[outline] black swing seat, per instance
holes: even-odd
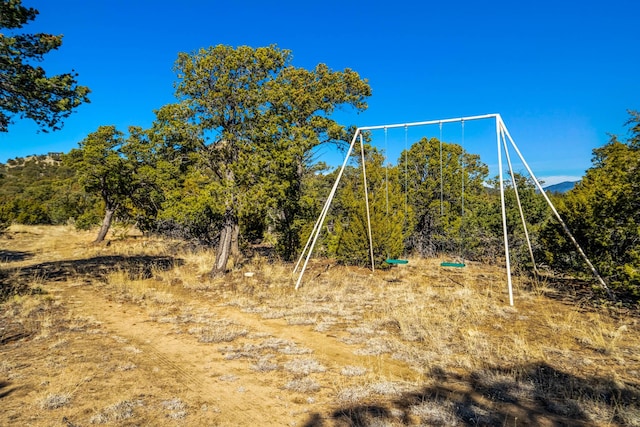
[[[409,261],[408,260],[400,259],[386,259],[385,262],[389,264],[408,264]]]
[[[464,263],[448,262],[443,262],[439,265],[442,267],[447,267],[462,268],[466,266]]]

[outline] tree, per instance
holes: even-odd
[[[371,238],[373,249],[374,264],[379,267],[389,258],[399,258],[405,251],[404,243],[407,220],[406,214],[411,217],[411,211],[405,208],[405,200],[400,183],[398,167],[385,167],[383,154],[368,144],[365,149],[368,200],[371,225]],[[347,168],[342,179],[342,187],[337,194],[334,213],[331,218],[332,232],[329,237],[330,255],[347,264],[365,266],[370,264],[370,247],[362,166],[362,160],[359,156],[357,161],[360,166]]]
[[[76,218],[88,207],[83,201],[83,196],[75,180],[75,171],[63,164],[59,156],[51,154],[11,159],[8,165],[0,165],[0,171],[4,176],[4,181],[0,187],[0,197],[3,201],[3,210],[11,221],[24,224],[63,224],[72,218]]]
[[[596,268],[618,296],[624,299],[640,300],[640,146],[640,115],[635,111],[629,111],[630,117],[627,123],[631,127],[628,141],[620,141],[617,136],[612,136],[607,144],[593,151],[592,167],[587,172],[583,180],[561,200],[557,208],[579,243],[592,261]],[[581,266],[570,244],[564,236],[559,226],[554,221],[543,230],[542,237],[548,250],[546,253],[548,261],[555,267],[566,269],[577,269]]]
[[[370,94],[369,86],[353,71],[333,72],[322,64],[312,71],[297,69],[290,65],[291,53],[273,46],[258,48],[243,46],[235,48],[220,45],[189,54],[181,53],[176,63],[179,81],[176,86],[176,95],[189,112],[187,120],[198,126],[204,138],[198,150],[198,164],[212,178],[206,185],[206,196],[215,201],[212,214],[219,217],[218,245],[212,275],[225,273],[230,255],[239,255],[238,244],[242,222],[250,218],[264,217],[270,208],[277,207],[281,230],[292,229],[295,225],[295,215],[299,214],[300,184],[304,176],[310,149],[321,143],[344,138],[348,132],[329,117],[336,107],[345,104],[360,109],[365,108],[364,97]],[[296,245],[295,238],[291,238],[290,247]]]
[[[125,144],[124,134],[116,129],[115,126],[100,126],[96,131],[88,135],[84,140],[79,143],[80,148],[72,150],[67,157],[67,161],[71,162],[72,167],[76,169],[79,179],[87,193],[99,195],[104,207],[104,215],[100,229],[94,243],[99,243],[103,241],[110,227],[115,214],[121,208],[126,208],[131,202],[138,184],[134,181],[133,165],[124,155],[122,149]]]
[[[280,255],[286,260],[291,260],[300,249],[301,233],[305,223],[313,222],[318,213],[313,208],[316,204],[314,200],[308,196],[310,177],[316,170],[313,161],[313,149],[323,144],[331,144],[342,146],[352,139],[356,126],[344,127],[331,118],[332,111],[341,106],[348,106],[360,111],[366,110],[365,98],[372,94],[368,83],[352,70],[332,71],[324,64],[319,64],[312,71],[289,66],[283,69],[275,80],[269,84],[269,98],[271,103],[270,116],[274,124],[269,128],[278,130],[270,136],[273,140],[270,161],[279,165],[270,187],[276,202],[275,229],[279,236],[278,247]]]
[[[19,34],[7,35],[0,33],[0,132],[7,132],[13,116],[31,119],[46,133],[47,129],[58,130],[62,127],[62,121],[70,115],[75,108],[89,100],[87,96],[90,91],[87,87],[78,85],[76,80],[77,74],[73,72],[48,77],[43,67],[31,65],[35,62],[40,62],[45,54],[60,47],[62,43],[62,36],[41,33],[37,34]],[[7,29],[13,32],[34,20],[38,13],[36,9],[23,7],[20,0],[0,0],[0,29]]]
[[[531,257],[525,238],[525,234],[515,192],[515,187],[517,189],[523,215],[526,222],[527,230],[534,254],[542,249],[539,243],[539,231],[551,217],[551,213],[545,200],[538,191],[533,179],[514,172],[515,186],[509,173],[505,172],[503,184],[505,191],[505,200],[507,231],[510,252],[513,256],[514,265],[533,267]],[[487,232],[484,236],[483,247],[479,249],[497,254],[504,250],[501,200],[499,194],[500,179],[496,176],[487,182],[490,186],[489,195],[486,202],[478,211],[474,221]]]
[[[139,229],[143,231],[149,231],[153,226],[166,199],[166,193],[165,189],[169,189],[177,178],[181,171],[178,164],[176,164],[176,152],[170,144],[170,137],[163,133],[155,123],[151,129],[144,129],[134,126],[129,127],[129,136],[126,141],[119,149],[119,154],[126,162],[130,175],[129,194],[124,198],[128,201],[126,215],[135,221]]]
[[[11,216],[8,207],[7,199],[4,195],[0,195],[0,235],[2,235],[10,225],[11,221]],[[0,188],[4,187],[5,176],[0,169]],[[2,279],[2,276],[0,276],[0,279]]]
[[[410,242],[410,249],[415,250],[423,256],[432,256],[439,252],[459,253],[468,242],[463,240],[474,232],[468,227],[473,224],[469,219],[483,204],[485,192],[483,184],[489,170],[480,160],[478,155],[467,153],[460,145],[442,142],[442,166],[440,162],[440,140],[423,138],[411,146],[406,156],[404,151],[399,160],[399,169],[407,172],[408,198],[415,214]]]
[[[137,170],[139,178],[147,189],[143,194],[148,199],[139,210],[133,213],[138,227],[144,232],[153,232],[173,238],[194,239],[208,243],[211,232],[210,210],[204,206],[208,201],[203,186],[209,179],[203,176],[198,165],[198,148],[203,146],[198,127],[187,121],[187,107],[182,104],[168,104],[155,111],[156,117],[150,129],[135,131],[135,140],[128,142],[134,147],[128,149],[140,165]]]

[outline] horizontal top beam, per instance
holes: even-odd
[[[493,118],[498,118],[501,116],[497,114],[490,114],[473,116],[454,118],[433,120],[427,121],[415,122],[399,124],[394,124],[371,126],[360,127],[356,130],[358,131],[377,130],[382,129],[386,129],[408,127],[421,126],[439,124],[456,122],[460,122]]]

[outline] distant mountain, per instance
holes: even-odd
[[[581,182],[579,181],[565,181],[560,183],[543,187],[545,191],[553,193],[565,193],[573,189],[577,183]]]
[[[55,165],[56,166],[60,165],[62,157],[64,153],[58,152],[49,152],[48,154],[40,155],[31,155],[23,157],[18,157],[7,160],[6,164],[5,164],[7,168],[22,167],[27,163]],[[0,165],[4,165],[1,162]]]

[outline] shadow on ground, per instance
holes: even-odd
[[[102,256],[85,259],[48,262],[19,268],[0,270],[0,302],[12,295],[19,295],[31,293],[40,293],[44,291],[38,286],[32,286],[33,281],[39,284],[49,281],[59,281],[71,279],[100,279],[115,271],[125,271],[133,279],[146,279],[152,277],[154,271],[165,271],[183,264],[183,260],[167,256],[115,256]]]
[[[12,383],[5,381],[0,381],[0,399],[1,399],[7,396],[16,390],[16,387],[10,387]]]
[[[524,289],[529,291],[540,292],[546,297],[569,304],[573,306],[579,306],[589,309],[595,306],[613,306],[627,310],[633,311],[640,307],[640,298],[628,289],[624,289],[612,287],[611,289],[615,296],[615,301],[611,300],[603,288],[592,278],[581,278],[547,272],[542,272],[538,276],[530,275],[528,276],[530,280],[526,281]]]
[[[465,376],[434,369],[431,374],[433,380],[432,385],[391,398],[374,399],[368,404],[339,407],[328,414],[312,413],[304,425],[308,427],[316,427],[332,425],[345,426],[395,425],[464,426],[537,426],[542,425],[549,426],[634,425],[640,415],[640,385],[599,377],[581,378],[555,369],[546,363],[504,368],[487,369]]]
[[[29,252],[16,251],[6,250],[0,250],[0,261],[5,263],[21,261],[31,258],[33,254]]]

